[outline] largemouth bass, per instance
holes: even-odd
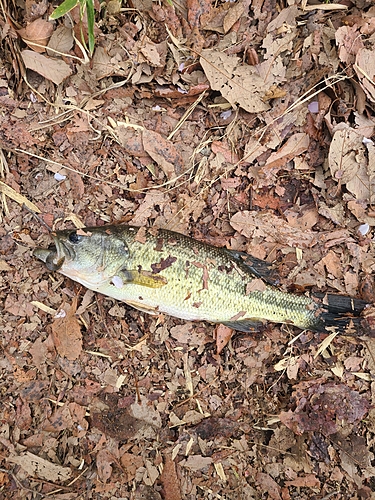
[[[165,313],[186,320],[200,320],[227,325],[239,331],[253,331],[267,321],[290,324],[303,329],[325,332],[336,328],[342,331],[350,325],[360,328],[359,318],[347,317],[347,313],[356,313],[364,308],[365,302],[330,294],[321,301],[311,297],[283,292],[273,286],[268,264],[247,254],[209,245],[175,232],[161,229],[148,229],[122,225],[116,226],[106,226],[64,230],[51,233],[55,244],[50,249],[34,249],[34,255],[45,263],[49,270],[57,271],[92,290],[122,301],[144,312],[151,314]]]

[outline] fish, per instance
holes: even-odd
[[[78,229],[68,229],[52,232],[53,244],[48,248],[36,248],[33,255],[44,262],[49,271],[56,271],[89,289],[126,303],[142,312],[155,315],[164,314],[191,321],[205,321],[216,324],[222,324],[239,331],[246,332],[256,331],[269,322],[293,325],[301,329],[329,333],[336,331],[362,332],[363,323],[359,315],[368,303],[359,299],[331,294],[323,294],[319,297],[280,291],[272,265],[247,253],[214,246],[167,229],[138,227],[127,225],[105,225]]]

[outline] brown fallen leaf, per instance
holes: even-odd
[[[295,228],[281,218],[269,213],[258,213],[250,211],[242,211],[235,214],[230,220],[231,226],[246,238],[253,239],[257,237],[262,238],[269,242],[275,242],[287,246],[303,248],[304,247],[312,247],[318,242],[319,234],[308,230]]]
[[[61,25],[53,32],[46,49],[49,56],[56,57],[57,53],[66,54],[71,50],[74,44],[74,40],[71,28]]]
[[[305,487],[312,488],[316,488],[320,489],[320,482],[316,475],[314,474],[306,474],[305,476],[296,478],[296,479],[290,481],[286,481],[285,486]]]
[[[68,480],[72,474],[71,468],[55,464],[32,453],[28,452],[19,456],[11,454],[7,459],[9,462],[18,464],[30,475],[45,480],[53,482],[62,482]]]
[[[61,59],[53,59],[41,54],[35,52],[31,50],[25,50],[20,53],[26,67],[36,72],[57,85],[63,82],[66,78],[72,74],[72,71],[68,65]]]
[[[165,500],[182,500],[181,491],[181,487],[179,478],[177,474],[176,467],[176,463],[174,462],[169,454],[166,454],[164,458],[164,465],[162,473],[160,479],[163,485],[164,489],[164,496]]]
[[[165,41],[157,44],[153,42],[146,36],[142,38],[141,48],[140,46],[140,52],[145,59],[148,64],[153,67],[164,67],[166,59],[167,51],[167,45]]]
[[[233,106],[237,104],[250,113],[255,113],[265,111],[269,109],[269,105],[262,100],[263,95],[273,82],[269,85],[265,85],[264,79],[258,74],[256,68],[251,66],[241,66],[239,63],[239,58],[235,56],[228,56],[223,52],[213,49],[207,49],[202,51],[202,55],[200,61],[202,67],[211,85],[212,90],[218,90],[227,101]]]
[[[356,55],[360,49],[362,49],[364,46],[363,42],[356,25],[352,26],[342,26],[338,28],[335,34],[336,42],[339,48],[338,56],[341,61],[349,65],[354,63]]]
[[[29,24],[26,28],[21,28],[20,30],[16,31],[26,44],[34,51],[38,53],[42,53],[46,50],[46,46],[53,32],[53,24],[41,18],[39,18]]]
[[[130,453],[124,453],[119,460],[121,464],[124,469],[125,481],[130,483],[135,478],[137,469],[144,465],[144,461],[142,456],[137,455]]]
[[[208,467],[212,464],[212,460],[213,461],[211,457],[204,457],[200,455],[191,455],[186,458],[186,459],[181,461],[179,464],[182,467],[189,469],[189,471],[193,472],[201,470],[208,470]]]
[[[74,360],[78,358],[82,350],[82,338],[81,327],[75,314],[77,306],[77,298],[74,298],[71,306],[64,304],[61,309],[62,312],[61,317],[56,318],[52,325],[52,333],[55,347],[60,356],[65,357],[70,360]]]
[[[145,129],[142,134],[143,144],[145,150],[159,166],[169,180],[173,179],[183,171],[183,161],[181,156],[171,141],[163,137],[157,132]]]
[[[246,295],[248,295],[251,293],[256,291],[263,292],[265,291],[267,287],[265,283],[262,279],[258,278],[251,280],[246,286]]]
[[[368,165],[365,153],[365,147],[362,141],[362,137],[353,129],[348,127],[342,130],[337,130],[334,135],[330,146],[328,159],[330,169],[332,176],[338,183],[345,184],[348,190],[355,195],[356,199],[370,202],[370,182],[374,181],[371,169],[368,169]]]
[[[275,169],[279,169],[285,166],[287,162],[306,151],[309,145],[309,136],[305,133],[296,133],[290,137],[287,141],[278,151],[271,154],[262,170],[266,175]]]
[[[262,492],[267,492],[270,499],[275,500],[281,500],[281,488],[269,474],[258,472],[256,475],[256,481],[259,487]]]
[[[373,103],[375,102],[375,73],[374,54],[373,50],[363,48],[358,51],[354,68],[360,80],[363,89],[366,94],[368,99]]]
[[[231,338],[234,330],[224,325],[220,324],[216,327],[215,335],[216,339],[216,342],[217,354],[220,354],[225,347],[227,345]]]
[[[103,483],[106,483],[111,476],[112,472],[112,463],[116,462],[115,458],[107,449],[103,449],[98,451],[96,455],[96,462],[98,477]]]

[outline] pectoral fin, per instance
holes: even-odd
[[[160,288],[168,283],[167,279],[159,274],[153,274],[152,272],[141,270],[142,271],[134,270],[122,270],[118,275],[122,281],[124,285],[129,284],[134,284],[151,288]]]

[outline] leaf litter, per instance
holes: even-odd
[[[337,336],[333,339],[270,324],[258,332],[238,335],[228,327],[179,321],[162,315],[151,317],[91,292],[45,269],[31,257],[31,248],[50,244],[48,230],[30,214],[30,209],[53,228],[121,223],[173,229],[210,243],[249,253],[273,263],[281,287],[291,291],[337,292],[374,301],[373,271],[375,131],[374,7],[367,1],[352,3],[346,10],[342,4],[272,6],[266,2],[189,2],[185,5],[133,1],[131,10],[109,1],[104,9],[95,11],[95,51],[91,61],[80,38],[88,23],[73,9],[70,20],[48,21],[52,8],[47,2],[26,1],[24,5],[5,3],[1,16],[4,50],[0,55],[0,184],[1,206],[0,245],[1,346],[0,365],[3,383],[0,484],[4,496],[15,498],[160,498],[168,500],[195,498],[315,498],[368,499],[374,493],[373,445],[375,429],[371,380],[374,369],[374,340]]]

